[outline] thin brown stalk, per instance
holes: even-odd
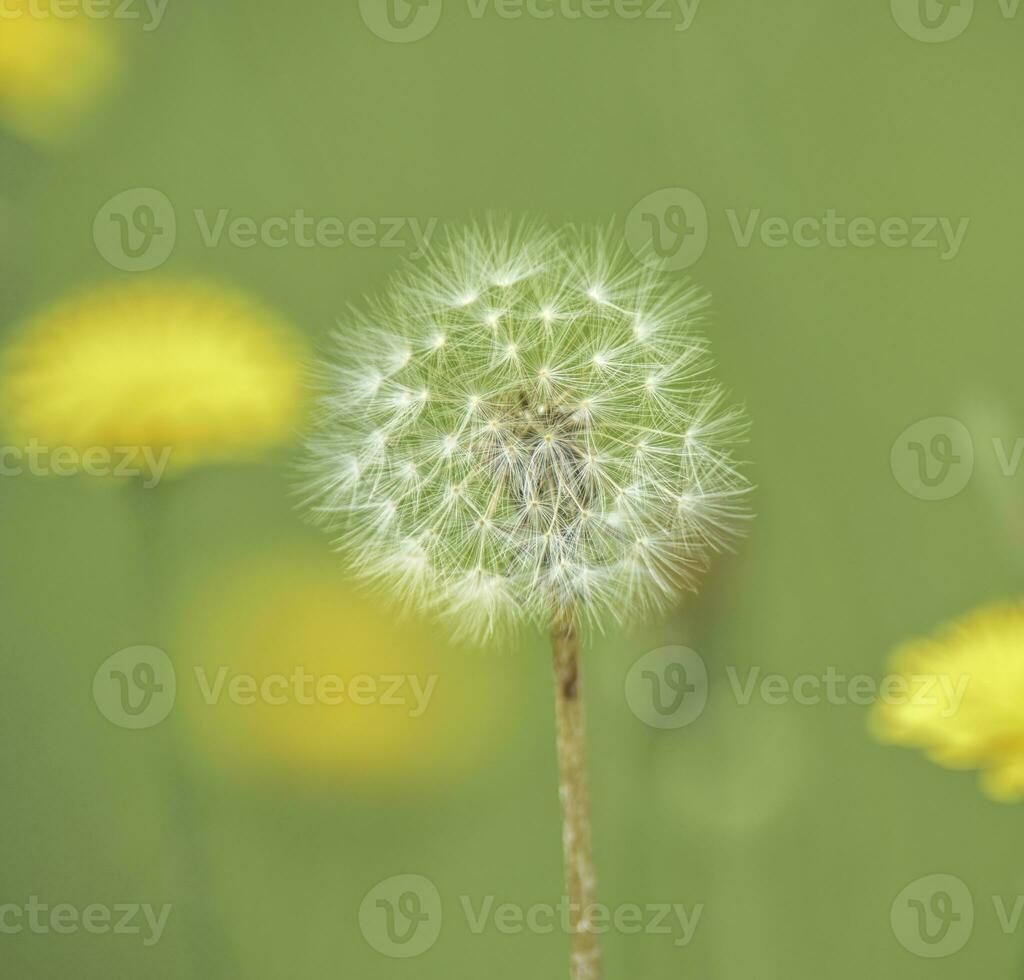
[[[571,615],[557,619],[552,631],[554,662],[556,716],[556,737],[558,750],[563,827],[563,842],[571,940],[571,980],[600,980],[602,973],[600,944],[592,920],[596,898],[596,880],[593,857],[590,806],[587,773],[584,717],[579,668],[579,637]]]

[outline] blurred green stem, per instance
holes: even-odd
[[[173,875],[182,900],[174,906],[181,904],[185,947],[191,960],[191,976],[224,978],[238,976],[228,950],[227,933],[217,912],[212,892],[211,859],[207,849],[202,806],[203,798],[185,754],[180,728],[167,733],[168,759],[163,789],[166,795],[164,811]],[[166,631],[164,611],[168,592],[162,562],[161,534],[163,505],[167,490],[156,487],[146,488],[140,482],[130,489],[141,556],[140,566],[142,642],[151,643],[161,648],[172,645]],[[167,724],[180,723],[180,715],[173,714]],[[172,654],[171,658],[179,669],[181,662]]]
[[[579,640],[573,617],[567,615],[554,624],[553,635],[556,718],[556,736],[559,761],[566,885],[570,904],[571,952],[571,980],[600,980],[602,973],[599,939],[591,928],[591,917],[595,903],[596,883],[592,846],[591,817],[586,765],[585,729],[579,671]]]

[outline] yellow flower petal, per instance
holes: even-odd
[[[883,742],[922,749],[931,760],[950,769],[981,769],[983,789],[995,799],[1010,801],[1024,795],[1024,602],[997,604],[979,609],[944,627],[933,637],[907,643],[893,654],[891,670],[906,679],[914,695],[905,703],[878,705],[871,720],[872,733]]]
[[[0,19],[0,119],[27,138],[47,142],[59,139],[75,125],[85,110],[109,88],[117,74],[118,58],[110,23],[87,18],[82,11],[62,0],[60,16],[41,0],[4,0],[4,14]]]
[[[33,318],[18,335],[3,359],[0,394],[10,438],[23,447],[31,439],[48,447],[69,446],[82,454],[92,447],[147,447],[171,449],[170,466],[175,471],[200,463],[251,457],[292,437],[300,421],[303,347],[279,317],[238,292],[204,283],[141,280],[130,284],[97,289],[49,309]]]
[[[494,752],[517,704],[516,686],[498,657],[449,649],[445,632],[422,620],[396,621],[393,611],[356,592],[329,556],[296,552],[247,559],[198,584],[186,612],[178,670],[180,695],[198,751],[217,766],[244,776],[323,782],[350,790],[421,792],[478,767]]]

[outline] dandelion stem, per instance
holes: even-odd
[[[189,898],[184,916],[187,951],[195,975],[232,975],[233,964],[222,919],[215,905],[212,872],[213,866],[208,848],[204,809],[205,795],[197,784],[193,769],[186,758],[180,732],[168,732],[168,755],[163,776],[165,818],[169,840],[165,853],[172,866],[176,887],[186,892]],[[164,510],[169,491],[167,487],[145,488],[137,481],[131,489],[141,554],[138,576],[141,587],[140,605],[141,621],[135,643],[155,642],[162,647],[171,645],[165,614],[169,589],[161,559],[164,548]]]
[[[552,632],[554,660],[557,747],[559,760],[566,886],[568,891],[572,948],[570,977],[574,980],[601,980],[601,954],[598,936],[593,932],[591,919],[595,903],[596,882],[592,846],[591,820],[586,761],[585,731],[579,671],[579,638],[571,614],[556,619]]]

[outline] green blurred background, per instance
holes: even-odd
[[[171,0],[157,30],[128,20],[98,23],[116,39],[122,64],[112,88],[81,111],[76,134],[47,144],[8,128],[2,136],[4,242],[2,331],[80,287],[143,276],[110,266],[93,240],[93,219],[108,200],[129,188],[156,188],[172,201],[179,225],[174,251],[150,276],[200,276],[241,287],[284,315],[317,344],[351,302],[381,287],[408,249],[204,246],[193,210],[244,216],[412,217],[444,226],[493,210],[622,227],[639,201],[664,188],[689,188],[708,209],[708,248],[688,271],[715,296],[711,338],[722,380],[749,407],[757,521],[736,555],[718,562],[701,595],[647,630],[596,638],[586,662],[597,858],[603,902],[704,906],[694,938],[611,933],[606,940],[608,978],[1018,977],[1023,944],[1001,927],[991,898],[1024,892],[1023,814],[985,800],[972,779],[870,741],[863,706],[736,704],[725,672],[881,674],[892,646],[988,599],[1019,595],[1022,564],[1005,522],[1005,501],[1024,507],[1023,478],[983,476],[993,441],[1022,435],[1019,238],[1024,199],[1019,101],[1024,23],[993,0],[977,0],[969,28],[948,43],[928,44],[898,27],[888,4],[702,3],[686,31],[678,20],[474,15],[465,1],[446,0],[436,28],[411,44],[377,37],[355,3]],[[402,978],[565,976],[564,935],[470,930],[459,900],[554,904],[562,889],[548,653],[543,637],[527,636],[516,651],[441,651],[431,669],[475,688],[489,718],[455,714],[430,720],[457,738],[399,742],[400,766],[380,762],[371,727],[335,768],[314,766],[299,748],[284,770],[218,754],[218,729],[193,724],[181,700],[161,726],[131,732],[108,722],[91,698],[92,677],[106,657],[136,642],[168,650],[183,688],[198,657],[194,609],[253,555],[328,555],[328,544],[297,515],[287,452],[257,465],[205,468],[160,486],[143,541],[125,489],[28,476],[0,479],[3,833],[0,837],[0,903],[172,903],[167,930],[154,947],[131,935],[0,935],[0,974],[14,978]],[[741,246],[726,213],[785,216],[969,217],[967,238],[951,261],[928,249]],[[623,694],[628,670],[643,653],[669,643],[696,648],[710,669],[710,705],[692,726],[657,732],[632,713]],[[973,433],[979,470],[961,494],[929,502],[904,491],[889,465],[892,443],[919,418],[955,416]],[[975,899],[974,937],[954,957],[923,959],[905,949],[889,923],[893,898],[913,880],[936,872],[963,879]],[[435,946],[410,960],[385,958],[360,933],[359,905],[380,880],[407,873],[427,877],[443,896],[444,926]],[[340,635],[322,640],[341,674],[374,670],[373,652],[341,619]],[[251,633],[239,612],[220,629],[226,661],[246,666]],[[448,765],[440,754],[465,741],[479,750]],[[140,580],[158,578],[156,609]],[[391,614],[375,613],[386,645]]]

